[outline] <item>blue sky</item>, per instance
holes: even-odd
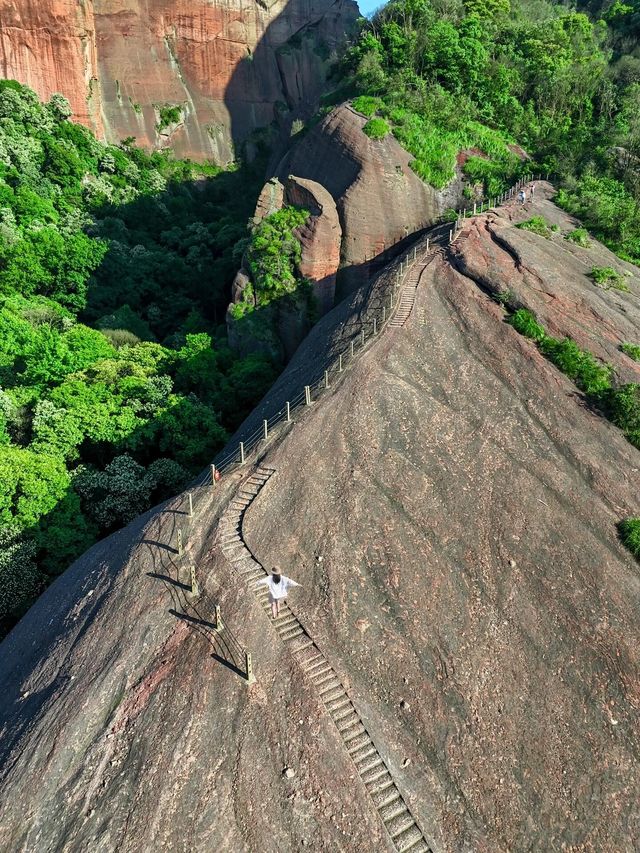
[[[383,4],[386,0],[358,0],[358,5],[360,10],[363,15],[367,15]]]

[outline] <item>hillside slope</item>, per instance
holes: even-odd
[[[396,784],[435,850],[633,850],[638,844],[639,566],[617,541],[615,523],[638,512],[640,456],[616,428],[586,406],[573,384],[509,326],[485,289],[514,290],[523,305],[530,301],[558,334],[581,326],[592,351],[599,347],[628,378],[636,367],[617,360],[615,346],[640,327],[638,270],[629,266],[628,293],[598,291],[584,274],[584,263],[559,235],[547,245],[537,235],[513,228],[512,219],[541,213],[570,231],[569,219],[541,197],[530,210],[507,209],[467,222],[458,241],[426,265],[408,323],[385,332],[327,394],[267,449],[261,463],[276,471],[245,513],[242,535],[263,566],[279,565],[304,585],[289,601],[304,626],[339,672]],[[55,849],[392,850],[377,812],[315,690],[222,553],[217,521],[248,472],[242,468],[202,496],[192,553],[206,590],[200,616],[211,621],[214,600],[238,640],[253,651],[257,682],[250,687],[211,654],[225,655],[213,633],[195,621],[171,547],[184,502],[177,501],[96,546],[49,589],[0,647],[0,689],[6,700],[1,714],[0,847],[15,850]],[[329,355],[364,296],[360,291],[317,324],[248,426],[298,392],[303,378]],[[604,264],[609,254],[595,243],[588,262]]]

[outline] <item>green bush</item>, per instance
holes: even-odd
[[[547,336],[540,343],[540,348],[544,355],[548,358],[564,373],[575,382],[578,387],[586,393],[596,395],[610,387],[612,369],[611,365],[602,365],[589,353],[580,349],[572,339],[568,338],[557,340]]]
[[[566,239],[581,247],[586,248],[590,247],[591,243],[590,242],[588,233],[585,228],[575,228],[573,231],[566,235]]]
[[[387,122],[381,118],[372,118],[363,126],[363,132],[369,137],[373,139],[382,139],[390,132],[390,128]]]
[[[543,216],[534,216],[528,220],[518,223],[516,227],[533,232],[547,239],[551,238],[551,229]]]
[[[620,350],[626,354],[635,361],[640,362],[640,345],[626,342],[620,345]]]
[[[629,441],[640,449],[640,385],[636,383],[628,383],[610,390],[604,399],[604,403],[609,419],[622,430]]]
[[[165,104],[157,108],[159,118],[155,128],[160,131],[174,124],[179,123],[182,119],[182,110],[179,105]]]
[[[543,327],[537,321],[533,313],[526,309],[518,309],[515,313],[508,318],[508,322],[522,335],[535,341],[541,341],[546,339],[546,333]]]
[[[622,275],[612,267],[603,267],[593,266],[591,273],[591,277],[595,284],[599,287],[606,290],[615,289],[627,292],[629,289]]]
[[[352,101],[352,105],[355,110],[370,118],[382,107],[382,101],[380,98],[363,95],[356,98]]]
[[[622,542],[631,552],[636,557],[640,560],[640,518],[627,518],[618,523],[618,531]]]
[[[301,245],[294,231],[305,224],[309,217],[308,211],[290,206],[286,206],[265,218],[254,228],[246,253],[247,260],[258,305],[266,305],[271,301],[286,294],[293,293],[300,284],[300,279],[296,274],[301,255]],[[248,293],[245,288],[244,298],[248,300]]]

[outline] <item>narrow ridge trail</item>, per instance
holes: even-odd
[[[398,789],[384,760],[376,747],[338,674],[300,622],[286,602],[281,608],[279,618],[272,623],[281,640],[288,645],[294,657],[317,692],[338,730],[349,755],[396,849],[401,853],[433,853]],[[244,481],[221,519],[218,540],[227,559],[245,582],[253,587],[264,612],[270,617],[269,593],[264,587],[256,589],[254,583],[269,574],[245,544],[242,531],[244,516],[248,508],[274,473],[274,469],[258,466],[255,472]]]
[[[404,326],[410,316],[414,306],[418,287],[423,274],[425,270],[435,258],[438,255],[444,255],[444,249],[441,247],[435,251],[424,255],[421,260],[413,264],[409,273],[404,282],[400,292],[398,306],[393,316],[389,322],[389,327],[400,327]]]

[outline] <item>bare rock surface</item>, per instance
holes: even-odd
[[[279,0],[245,3],[235,0],[89,0],[0,0],[0,73],[32,87],[44,99],[59,91],[69,99],[76,118],[113,142],[132,135],[148,147],[172,147],[180,157],[213,158],[222,164],[234,159],[236,147],[256,128],[265,127],[284,112],[295,116],[312,110],[326,83],[327,57],[355,21],[358,6],[350,0]],[[158,128],[159,107],[167,104],[181,106],[182,120],[169,128]]]
[[[589,327],[590,341],[614,360],[613,338],[628,336],[627,320],[637,323],[637,294],[594,290],[568,245],[554,237],[562,274],[553,285],[550,268],[539,272],[546,284],[515,270],[491,234],[518,248],[523,269],[544,256],[539,239],[508,222],[522,213],[513,206],[467,224],[457,243],[427,266],[407,325],[385,331],[320,399],[265,449],[262,462],[276,471],[247,512],[243,530],[249,546],[265,566],[276,564],[304,585],[288,601],[326,656],[342,673],[353,701],[412,812],[436,851],[633,851],[639,848],[640,581],[638,564],[617,540],[615,523],[638,512],[640,455],[614,427],[585,406],[574,386],[504,321],[503,310],[485,291],[517,286],[520,301],[541,299],[559,334],[572,332],[576,315],[586,324],[589,305],[607,320]],[[394,849],[321,701],[258,606],[231,570],[215,538],[221,513],[248,472],[238,471],[198,497],[196,521],[186,541],[204,590],[199,603],[188,598],[185,573],[172,550],[177,525],[184,525],[184,499],[169,502],[93,548],[47,591],[0,647],[0,850],[149,850],[380,851]],[[285,398],[347,339],[368,295],[375,299],[384,277],[369,291],[360,290],[319,322],[247,426]],[[232,637],[253,651],[257,682],[248,687],[229,665]],[[220,603],[229,635],[211,630],[213,603]],[[563,310],[554,315],[552,294],[564,297]],[[481,256],[494,258],[480,282]],[[606,259],[607,251],[593,244],[594,261]]]

